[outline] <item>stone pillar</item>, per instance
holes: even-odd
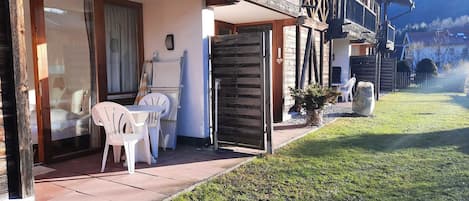
[[[354,100],[352,106],[352,111],[357,114],[365,116],[370,116],[373,112],[375,106],[374,91],[374,87],[373,83],[369,82],[359,82],[357,86],[357,90],[355,94]]]

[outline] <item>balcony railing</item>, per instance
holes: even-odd
[[[347,0],[346,13],[346,18],[351,21],[357,23],[357,24],[362,26],[373,32],[375,32],[376,28],[376,20],[377,18],[375,13],[370,9],[357,0]]]

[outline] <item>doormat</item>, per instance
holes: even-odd
[[[44,166],[34,166],[33,169],[33,175],[34,177],[40,175],[45,174],[56,171],[55,169],[46,167]]]

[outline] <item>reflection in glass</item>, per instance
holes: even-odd
[[[45,20],[47,47],[49,91],[50,106],[51,136],[52,143],[45,146],[50,146],[54,156],[59,155],[82,151],[99,146],[99,141],[97,136],[91,135],[91,125],[90,106],[95,94],[93,54],[92,33],[90,29],[92,23],[92,19],[89,11],[92,11],[90,0],[44,0],[44,6]]]

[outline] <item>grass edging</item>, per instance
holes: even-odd
[[[216,178],[217,177],[225,174],[230,172],[247,163],[253,160],[257,157],[257,155],[255,156],[249,157],[249,158],[232,167],[225,170],[207,178],[188,187],[168,197],[162,200],[165,201],[169,201],[175,198],[184,193],[189,192],[196,188],[196,187],[201,185]]]
[[[232,171],[238,168],[243,165],[248,163],[255,159],[257,157],[261,155],[262,154],[258,154],[258,155],[253,156],[241,162],[236,165],[216,174],[200,181],[166,198],[162,200],[165,201],[170,201],[175,198],[184,193],[185,193],[189,192],[193,190],[197,187],[210,181],[216,178]],[[335,118],[330,121],[320,126],[312,128],[312,129],[306,131],[302,134],[290,139],[287,141],[274,148],[274,150],[280,149],[281,148],[295,141],[304,137],[309,134],[314,132],[325,126],[334,122],[338,119],[336,118]]]
[[[280,149],[281,148],[295,141],[304,137],[309,134],[314,132],[325,126],[334,122],[338,119],[336,118],[335,118],[330,121],[322,125],[311,129],[307,131],[302,134],[288,140],[289,141],[284,142],[279,145],[275,147],[274,146],[274,150]]]

